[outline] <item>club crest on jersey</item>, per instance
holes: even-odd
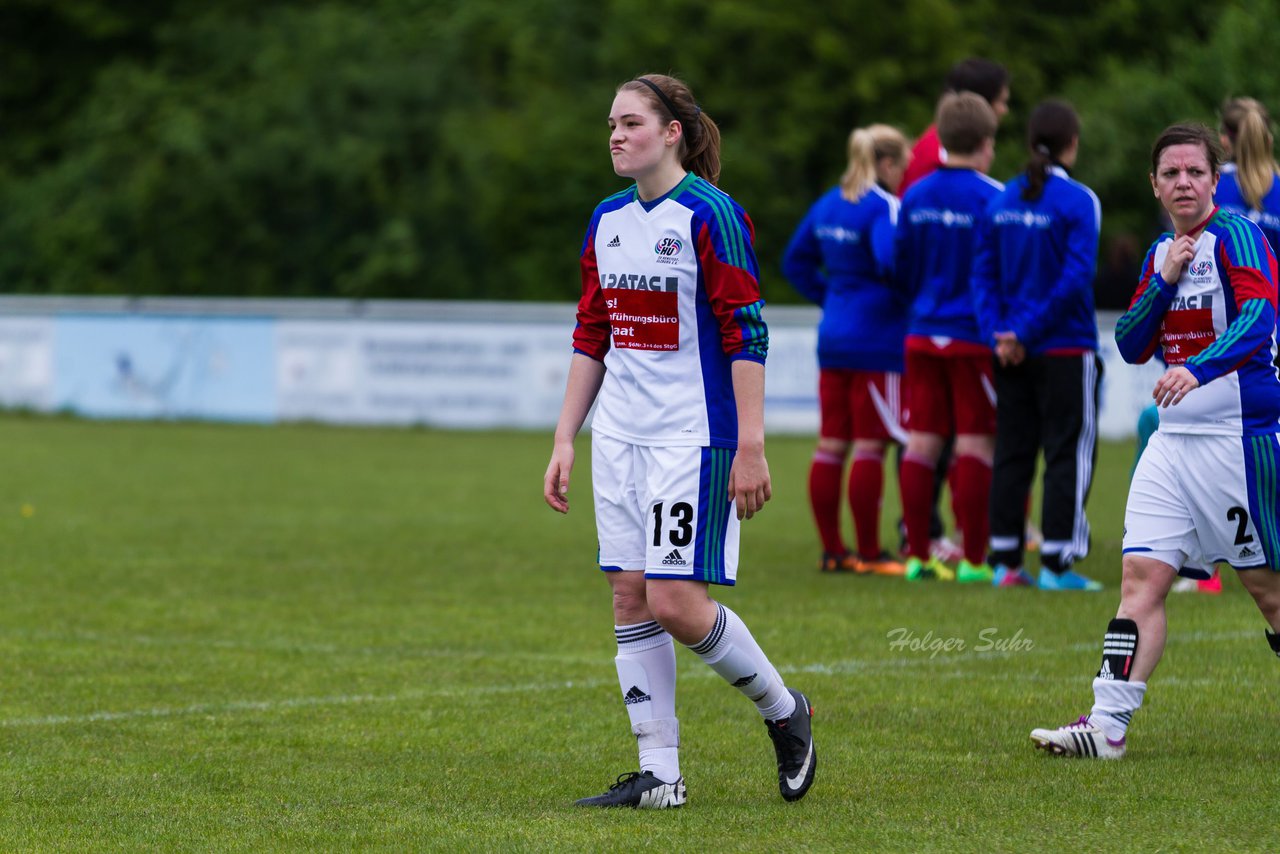
[[[655,244],[654,249],[656,256],[656,260],[660,263],[674,264],[678,262],[678,257],[683,247],[682,241],[674,237],[664,237]]]
[[[1207,276],[1213,271],[1213,262],[1207,259],[1193,262],[1189,267],[1189,270],[1192,275],[1198,277],[1203,276]]]

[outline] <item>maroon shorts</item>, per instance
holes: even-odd
[[[895,372],[853,370],[849,369],[820,369],[819,392],[821,416],[820,437],[847,441],[862,439],[905,443],[906,436],[901,423],[901,375]]]
[[[994,435],[996,428],[996,398],[993,380],[993,359],[991,355],[940,355],[908,349],[906,353],[903,424],[908,430],[944,436],[959,435]]]

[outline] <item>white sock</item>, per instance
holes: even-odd
[[[614,627],[618,650],[615,662],[623,698],[637,740],[641,771],[650,771],[663,782],[674,783],[680,776],[678,753],[678,722],[675,715],[676,666],[674,644],[670,635],[654,620],[635,625]]]
[[[795,712],[796,703],[777,671],[756,642],[745,624],[735,613],[717,602],[717,619],[707,637],[689,648],[716,672],[754,702],[763,717],[767,720],[779,720],[788,718]]]
[[[1147,683],[1095,678],[1093,684],[1095,703],[1089,717],[1091,721],[1102,729],[1107,738],[1113,741],[1119,741],[1125,738],[1126,731],[1133,714],[1141,706]]]

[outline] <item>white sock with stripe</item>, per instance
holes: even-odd
[[[674,783],[680,776],[678,750],[678,722],[675,715],[676,664],[673,639],[655,620],[639,624],[614,627],[618,650],[615,662],[623,698],[637,740],[641,771],[650,771],[663,782]]]
[[[752,636],[745,624],[733,611],[716,602],[718,610],[716,621],[706,638],[689,648],[723,678],[751,699],[766,720],[788,719],[796,710],[796,703],[780,676]]]
[[[1089,717],[1090,721],[1100,727],[1108,739],[1115,741],[1123,740],[1132,717],[1142,703],[1146,688],[1146,683],[1094,678],[1093,685],[1095,701]]]

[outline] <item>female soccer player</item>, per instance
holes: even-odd
[[[638,742],[640,771],[621,775],[604,794],[578,801],[581,806],[665,808],[681,806],[687,795],[678,760],[679,735],[675,707],[675,638],[756,704],[774,744],[781,795],[791,802],[804,796],[813,782],[816,763],[810,724],[812,710],[805,695],[786,686],[739,616],[709,597],[708,585],[736,582],[740,520],[752,518],[772,495],[764,450],[763,395],[768,330],[763,320],[751,221],[738,203],[716,187],[720,169],[720,130],[696,102],[686,83],[672,77],[649,73],[619,86],[608,117],[610,152],[615,173],[636,182],[596,206],[581,251],[582,292],[566,393],[544,482],[544,499],[555,511],[567,512],[575,438],[593,403],[592,462],[599,563],[612,588],[620,693]]]
[[[1214,201],[1223,209],[1248,218],[1258,224],[1274,252],[1280,247],[1280,182],[1276,182],[1277,166],[1273,153],[1274,140],[1270,127],[1270,119],[1265,107],[1254,98],[1240,97],[1226,100],[1221,109],[1219,136],[1227,161],[1221,166],[1221,174]],[[1219,594],[1223,588],[1219,571],[1215,566],[1209,579],[1181,578],[1174,584],[1174,591]],[[1147,422],[1139,421],[1139,444],[1148,439],[1158,423],[1158,410],[1148,409],[1143,415]]]
[[[907,139],[892,126],[874,125],[853,131],[848,141],[848,166],[838,185],[819,198],[799,225],[783,257],[783,271],[798,291],[824,309],[818,331],[819,390],[821,413],[820,438],[810,467],[809,488],[811,505],[823,548],[821,570],[902,575],[906,568],[882,550],[879,535],[884,453],[888,442],[906,443],[906,434],[900,423],[900,391],[907,306],[891,282],[898,200],[894,194],[909,160]],[[840,503],[845,464],[852,444],[853,460],[848,479],[848,495],[857,541],[857,555],[850,554],[841,532]]]
[[[1177,124],[1166,129],[1153,145],[1151,186],[1173,221],[1175,232],[1161,237],[1149,250],[1131,306],[1116,324],[1116,342],[1126,362],[1145,362],[1160,347],[1168,369],[1155,384],[1152,398],[1162,409],[1159,427],[1138,462],[1126,505],[1120,606],[1105,635],[1101,667],[1093,683],[1095,701],[1090,714],[1065,727],[1031,731],[1034,745],[1058,755],[1119,759],[1125,752],[1127,730],[1167,641],[1165,600],[1177,576],[1206,577],[1213,563],[1231,564],[1269,625],[1266,636],[1270,648],[1280,656],[1280,483],[1275,476],[1280,458],[1280,383],[1271,360],[1276,343],[1277,269],[1275,255],[1259,228],[1248,219],[1214,207],[1220,156],[1214,132],[1200,124]]]
[[[1274,252],[1280,245],[1280,183],[1276,179],[1279,171],[1273,152],[1274,139],[1270,126],[1270,118],[1265,107],[1254,98],[1241,97],[1226,100],[1221,111],[1220,138],[1230,162],[1224,163],[1214,201],[1222,208],[1250,219],[1259,225]]]
[[[1035,583],[1022,566],[1027,503],[1039,453],[1044,454],[1040,588],[1054,590],[1098,590],[1102,585],[1071,570],[1072,562],[1087,555],[1090,533],[1085,511],[1096,455],[1096,419],[1100,365],[1093,294],[1101,216],[1097,195],[1067,174],[1077,159],[1080,123],[1074,109],[1063,101],[1048,100],[1034,108],[1026,131],[1030,157],[1025,172],[1014,178],[992,202],[980,222],[972,279],[979,328],[996,353],[995,379],[997,422],[990,505],[990,557],[996,586],[1021,586]]]

